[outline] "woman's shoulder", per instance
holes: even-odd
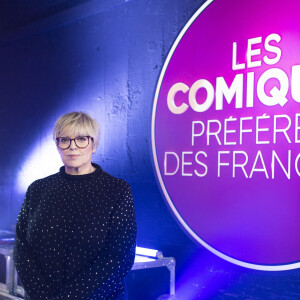
[[[60,179],[59,173],[54,173],[56,174],[52,174],[43,178],[38,179],[34,181],[29,185],[28,189],[34,189],[42,187],[46,185],[46,186],[50,185],[57,184]]]
[[[123,179],[119,178],[116,177],[104,171],[102,173],[101,180],[106,183],[114,187],[114,188],[125,189],[130,189],[130,186],[128,182]]]

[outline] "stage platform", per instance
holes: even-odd
[[[5,278],[3,282],[0,282],[0,300],[17,299],[23,300],[25,293],[21,284],[15,269],[14,263],[12,259],[13,255],[13,238],[5,238],[0,240],[0,256],[5,259],[5,270],[2,272],[5,273]],[[170,274],[169,291],[169,295],[164,295],[158,298],[161,299],[175,299],[175,269],[176,263],[174,257],[163,257],[162,253],[159,251],[137,247],[135,259],[134,264],[131,271],[141,270],[155,268],[160,268],[164,267],[168,268]]]

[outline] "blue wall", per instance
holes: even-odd
[[[161,249],[166,256],[174,256],[177,261],[177,292],[179,299],[230,299],[234,298],[265,299],[294,299],[300,296],[299,272],[268,273],[248,270],[224,262],[190,240],[176,223],[167,208],[156,182],[152,162],[150,129],[152,107],[155,89],[159,74],[168,52],[177,35],[192,15],[204,1],[200,0],[183,1],[179,0],[107,0],[97,1],[83,1],[80,5],[26,22],[10,31],[4,30],[0,37],[0,81],[1,101],[0,114],[2,145],[0,160],[2,168],[0,179],[0,228],[9,229],[14,224],[24,196],[26,183],[43,174],[58,168],[57,157],[49,147],[55,148],[50,136],[53,124],[61,114],[75,110],[87,111],[99,122],[101,129],[101,144],[94,158],[107,172],[127,180],[132,186],[136,207],[138,226],[138,245]],[[153,299],[168,291],[168,274],[154,271],[138,271],[128,279],[131,299]],[[151,280],[145,283],[150,273]]]

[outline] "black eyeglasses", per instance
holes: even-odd
[[[75,144],[77,147],[82,149],[87,147],[89,144],[89,140],[92,139],[93,141],[93,138],[89,136],[79,136],[73,139],[69,138],[70,137],[57,137],[56,139],[57,145],[61,150],[65,150],[69,148],[71,144],[72,140],[73,140]]]

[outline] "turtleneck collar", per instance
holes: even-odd
[[[65,172],[65,167],[63,166],[60,168],[59,173],[63,178],[70,180],[79,181],[94,178],[100,177],[102,175],[103,171],[101,167],[98,164],[92,163],[92,166],[95,167],[95,171],[91,173],[80,175],[72,175]]]

